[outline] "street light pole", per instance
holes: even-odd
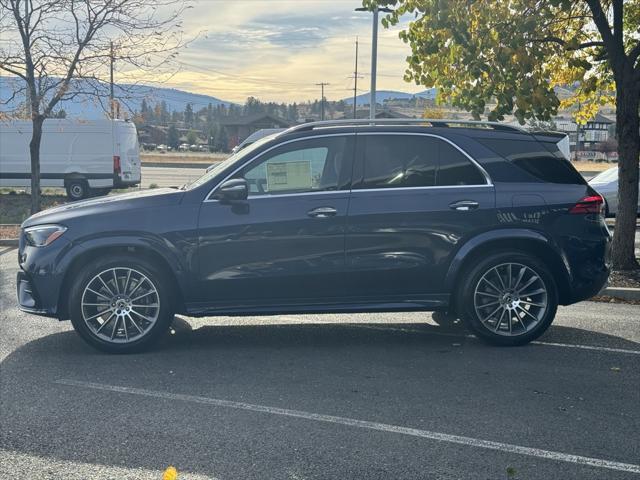
[[[370,119],[375,120],[376,100],[376,83],[377,61],[377,47],[378,25],[378,7],[376,5],[373,11],[372,43],[371,58],[371,76],[370,99]]]
[[[376,4],[372,10],[362,7],[354,9],[357,11],[372,11],[373,15],[372,43],[371,74],[370,103],[370,119],[375,120],[376,100],[376,82],[377,60],[377,48],[378,22],[379,12],[391,13],[392,9],[385,7],[378,7]]]

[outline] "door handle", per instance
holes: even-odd
[[[316,218],[325,218],[335,216],[337,212],[336,208],[330,207],[318,207],[308,211],[308,216]]]
[[[462,201],[457,201],[450,204],[449,205],[450,208],[455,210],[462,211],[476,210],[479,206],[479,202],[468,200],[460,200]]]

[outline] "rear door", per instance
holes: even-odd
[[[495,200],[494,189],[484,171],[456,146],[441,137],[426,134],[358,133],[351,199],[347,222],[346,255],[348,288],[354,295],[390,301],[407,299],[407,295],[442,293],[445,274],[453,254],[466,239],[495,222]]]
[[[126,184],[139,183],[141,178],[141,170],[138,139],[135,126],[132,122],[114,121],[114,129],[115,155],[119,156],[120,160],[120,180]]]

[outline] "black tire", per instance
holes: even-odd
[[[542,261],[534,256],[519,251],[506,251],[492,254],[485,258],[481,258],[465,268],[461,275],[456,294],[456,309],[460,317],[476,336],[490,344],[504,346],[514,346],[527,344],[539,337],[548,329],[556,314],[558,303],[557,287],[553,277],[548,268]],[[495,323],[496,329],[482,322],[475,304],[476,290],[485,274],[491,271],[496,267],[505,270],[505,265],[510,263],[528,267],[535,273],[546,290],[546,309],[540,312],[540,317],[537,324],[533,324],[530,330],[525,331],[525,322],[529,320],[526,314],[521,314],[525,320],[521,324],[515,317],[504,325],[514,329],[514,334],[498,333],[498,329],[502,332],[502,317]],[[504,296],[496,295],[498,301],[505,301]],[[509,316],[505,316],[505,322]]]
[[[169,282],[164,274],[149,262],[124,254],[117,254],[106,258],[94,260],[77,272],[75,281],[71,285],[68,303],[68,309],[73,326],[77,333],[90,345],[102,351],[109,353],[131,353],[143,351],[155,344],[168,329],[174,317],[173,312],[173,300],[169,286]],[[82,300],[85,289],[99,273],[113,268],[120,269],[132,269],[146,276],[157,292],[159,305],[157,319],[139,338],[130,340],[127,338],[127,343],[116,343],[104,339],[94,332],[87,324],[84,319],[83,314]],[[122,321],[129,332],[136,333],[131,324],[123,320]],[[118,328],[117,322],[113,330]]]
[[[90,196],[90,189],[86,180],[82,179],[72,179],[67,181],[65,186],[66,188],[67,197],[72,201],[76,201],[84,199]]]

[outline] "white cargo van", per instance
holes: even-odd
[[[47,119],[44,123],[40,153],[41,187],[65,187],[69,199],[76,200],[85,198],[93,194],[105,194],[113,188],[121,188],[140,184],[141,172],[139,149],[135,125],[129,121],[119,120],[98,120],[86,121],[70,119]],[[29,145],[32,133],[31,121],[0,121],[0,187],[29,187],[31,176]]]

